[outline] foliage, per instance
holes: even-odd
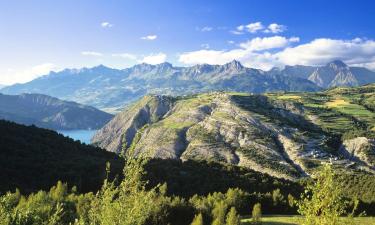
[[[105,168],[106,162],[110,162],[112,166],[112,170],[110,178],[120,175],[124,164],[123,160],[115,154],[89,145],[82,144],[53,131],[39,128],[32,126],[25,126],[6,121],[0,120],[0,166],[1,164],[0,176],[2,180],[0,183],[0,193],[20,188],[25,193],[29,193],[41,190],[47,190],[59,180],[67,183],[72,186],[76,186],[79,191],[84,192],[95,191],[99,190],[105,178]]]
[[[299,213],[305,217],[303,224],[306,225],[334,225],[341,224],[340,220],[340,216],[347,214],[347,209],[349,206],[349,202],[344,199],[342,188],[335,180],[335,175],[330,165],[325,165],[318,173],[315,182],[307,185],[305,193],[301,196],[301,200],[299,203]],[[353,213],[356,207],[356,205],[353,209]]]
[[[193,220],[191,224],[192,225],[202,225],[204,224],[203,219],[203,217],[201,213],[200,213],[196,215]]]
[[[261,223],[261,219],[262,215],[261,205],[260,203],[256,203],[253,207],[252,212],[252,222],[255,224],[259,224]]]
[[[229,213],[227,214],[226,221],[226,225],[240,225],[241,223],[239,215],[237,213],[236,209],[233,207],[231,207]]]

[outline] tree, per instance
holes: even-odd
[[[349,206],[349,202],[344,199],[343,191],[339,184],[335,180],[335,174],[332,169],[330,165],[327,164],[317,173],[315,182],[308,183],[304,194],[302,194],[300,202],[298,204],[299,209],[298,210],[299,213],[304,216],[304,225],[336,225],[341,224],[340,220],[340,216],[347,214],[347,210]],[[357,202],[356,202],[353,208],[352,215],[356,208]]]
[[[227,207],[227,206],[224,201],[220,201],[216,203],[214,209],[212,211],[213,220],[212,225],[224,225],[225,223],[225,218]]]
[[[231,208],[228,214],[227,213],[226,221],[226,225],[240,225],[241,222],[240,219],[239,215],[238,215],[236,210],[235,207],[231,207]]]
[[[203,219],[203,217],[201,213],[200,213],[196,215],[195,216],[191,224],[192,225],[202,225],[204,224]]]
[[[281,193],[280,189],[277,189],[273,191],[272,194],[273,205],[275,206],[281,203],[282,201],[283,203],[284,197]]]
[[[253,208],[252,213],[252,220],[254,224],[260,224],[261,220],[262,213],[261,210],[261,205],[260,203],[256,203]]]

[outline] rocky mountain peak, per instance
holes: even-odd
[[[225,69],[235,71],[240,71],[244,68],[242,64],[238,61],[236,60],[234,60],[224,65]]]
[[[342,61],[340,60],[335,60],[331,62],[326,65],[326,66],[331,68],[337,70],[349,67]]]

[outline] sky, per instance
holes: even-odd
[[[10,84],[27,82],[52,70],[57,71],[67,68],[92,67],[101,64],[115,68],[126,68],[139,63],[157,64],[167,61],[179,66],[186,66],[205,63],[214,64],[223,64],[236,59],[246,66],[266,70],[287,65],[322,65],[336,59],[342,60],[349,65],[362,66],[375,70],[375,1],[353,0],[316,0],[312,1],[280,0],[191,0],[187,1],[177,0],[56,0],[52,1],[42,0],[0,0],[0,84]]]

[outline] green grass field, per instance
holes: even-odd
[[[262,225],[296,225],[301,224],[301,222],[303,218],[299,216],[288,216],[277,215],[273,216],[266,216],[262,217]],[[375,217],[359,217],[354,219],[354,224],[350,224],[352,223],[350,222],[344,224],[351,225],[375,225]],[[241,224],[244,225],[251,225],[251,219],[249,218],[245,218],[241,220]],[[342,219],[345,220],[345,218]]]

